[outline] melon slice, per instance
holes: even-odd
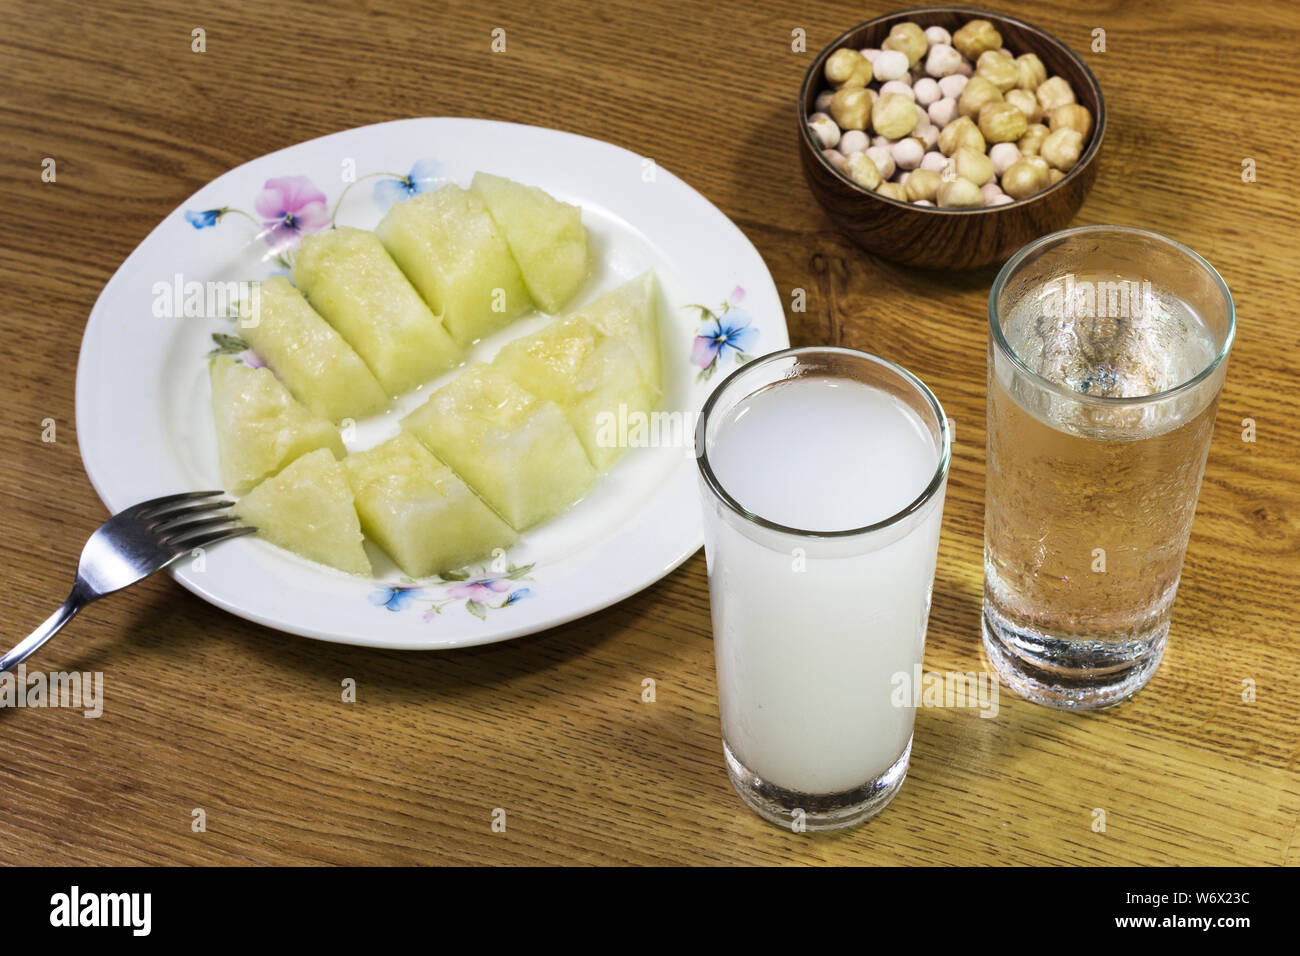
[[[364,362],[331,325],[319,316],[283,275],[260,282],[256,298],[240,303],[240,334],[255,352],[269,365],[295,398],[316,414],[335,422],[351,417],[363,417],[384,408],[390,399]]]
[[[505,238],[532,298],[544,312],[555,313],[565,306],[587,279],[591,265],[588,235],[582,223],[580,207],[558,201],[541,189],[479,171],[473,178],[471,190],[482,199]]]
[[[405,418],[402,424],[454,470],[519,532],[559,513],[583,496],[597,477],[574,430],[559,405],[536,397],[502,373],[482,363],[473,363],[454,380],[431,395],[428,401]]]
[[[293,263],[293,281],[316,309],[354,348],[390,395],[398,395],[461,363],[463,354],[372,232],[344,227],[304,236]]]
[[[254,368],[239,362],[229,355],[217,355],[210,363],[210,375],[214,419],[222,478],[226,491],[240,495],[301,456],[316,449],[328,449],[334,456],[342,457],[345,452],[339,433],[330,421],[314,414],[296,401],[268,368]]]
[[[362,544],[363,535],[344,468],[328,450],[322,449],[304,455],[259,485],[237,502],[233,512],[245,523],[257,527],[259,535],[270,542],[306,558],[355,574],[370,576],[373,572]]]
[[[448,331],[461,346],[467,346],[503,327],[531,308],[532,304],[517,265],[485,205],[477,196],[451,183],[431,193],[421,194],[393,206],[375,230],[378,237],[432,309],[440,313]]]
[[[606,470],[626,447],[625,437],[619,423],[636,422],[636,414],[648,416],[658,402],[658,392],[645,385],[637,358],[625,341],[603,337],[585,319],[575,316],[555,321],[536,334],[514,340],[503,347],[492,364],[536,396],[559,404],[581,441],[590,461],[597,470]]]
[[[607,337],[624,341],[635,354],[642,373],[642,380],[645,385],[657,391],[662,389],[660,358],[660,340],[658,316],[659,304],[656,278],[652,269],[587,305],[575,310],[573,314],[586,319],[598,332]]]
[[[416,578],[458,569],[501,548],[507,548],[517,539],[516,533],[451,470],[409,433],[404,432],[371,450],[350,455],[344,462],[364,532],[384,549],[407,575]]]
[[[572,401],[583,366],[596,349],[599,333],[582,317],[572,317],[555,320],[535,334],[514,339],[502,347],[492,364],[536,396],[563,405]]]
[[[573,402],[565,407],[566,414],[583,444],[595,468],[606,471],[635,438],[640,421],[642,434],[650,425],[650,417],[659,402],[659,391],[648,386],[637,377],[637,358],[623,341],[604,339],[583,367]]]

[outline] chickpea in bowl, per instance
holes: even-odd
[[[870,252],[895,261],[931,268],[972,268],[999,262],[1033,238],[1068,224],[1095,178],[1094,159],[1103,139],[1106,112],[1096,80],[1077,55],[1045,32],[1013,18],[962,7],[930,7],[904,11],[872,20],[844,34],[820,53],[805,76],[799,109],[804,170],[811,189],[838,227]]]

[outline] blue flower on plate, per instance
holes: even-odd
[[[223,207],[196,212],[188,209],[184,214],[185,218],[195,229],[202,229],[216,225],[227,210]]]
[[[394,612],[400,611],[410,604],[422,589],[418,587],[395,586],[391,587],[378,588],[370,594],[368,600],[372,605],[384,607],[388,610]]]
[[[736,286],[723,304],[715,310],[702,305],[692,305],[684,307],[697,310],[700,315],[700,326],[694,338],[690,361],[701,370],[697,376],[698,381],[708,380],[717,368],[720,360],[729,353],[733,354],[736,363],[748,362],[759,335],[759,329],[753,326],[751,316],[739,308],[745,297],[744,287]]]
[[[432,191],[447,180],[441,163],[433,159],[420,159],[415,162],[405,177],[385,177],[376,183],[373,190],[373,199],[382,211],[387,211],[391,206],[421,193]]]
[[[759,330],[751,325],[751,318],[743,312],[733,311],[722,316],[706,319],[697,335],[692,352],[692,362],[702,368],[706,368],[718,360],[719,356],[729,350],[738,353],[737,360],[744,361],[748,350],[752,348],[759,334]]]
[[[510,606],[524,599],[532,596],[532,589],[525,587],[511,592],[502,603],[499,607],[505,607]]]

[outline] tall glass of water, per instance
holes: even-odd
[[[1147,683],[1162,658],[1235,327],[1234,305],[1224,281],[1205,259],[1176,242],[1135,228],[1095,226],[1067,230],[1041,238],[1016,254],[997,275],[989,302],[985,579],[982,626],[984,644],[993,667],[1013,690],[1032,701],[1062,709],[1093,709],[1121,702]]]
[[[705,535],[725,763],[733,784],[746,803],[765,819],[791,828],[828,829],[854,824],[878,812],[901,788],[910,755],[915,703],[895,692],[921,665],[950,455],[949,425],[935,396],[912,374],[881,358],[842,348],[810,348],[782,351],[750,362],[722,383],[707,402],[697,430],[697,452],[703,490]]]

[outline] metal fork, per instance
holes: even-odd
[[[188,552],[256,531],[254,527],[238,525],[227,509],[235,502],[222,499],[224,491],[207,491],[166,496],[142,502],[113,516],[90,536],[81,555],[72,592],[60,608],[22,642],[0,658],[0,674],[26,660],[89,603],[137,582],[168,566]]]

